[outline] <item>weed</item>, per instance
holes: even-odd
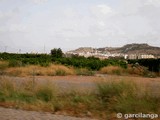
[[[36,91],[35,93],[37,98],[43,101],[48,102],[54,99],[56,95],[56,93],[53,86],[49,85],[45,86],[44,84],[43,86],[39,86]]]
[[[98,117],[104,119],[109,119],[108,116],[109,114],[118,113],[125,113],[123,114],[132,113],[157,113],[160,111],[160,107],[159,96],[153,96],[153,94],[149,94],[154,92],[158,89],[148,89],[149,86],[138,86],[137,84],[131,81],[119,81],[101,82],[97,83],[97,90],[93,92],[89,92],[77,90],[71,90],[69,93],[68,91],[63,93],[57,90],[55,85],[48,82],[43,84],[39,83],[35,83],[33,87],[33,81],[29,80],[21,83],[16,83],[3,77],[4,78],[0,77],[0,102],[6,104],[11,104],[17,108],[23,108],[29,110],[39,110],[51,112],[63,111],[72,115],[79,115],[84,114]],[[148,88],[143,88],[143,87],[147,87]]]
[[[52,103],[53,104],[54,112],[56,112],[62,110],[64,106],[62,102],[57,101]]]
[[[75,74],[74,71],[74,69],[72,68],[66,67],[62,65],[52,65],[54,64],[51,65],[47,67],[38,66],[28,65],[30,66],[14,67],[8,68],[5,70],[5,74],[7,75],[16,76],[34,76],[32,75],[37,76],[53,76],[57,75],[59,76],[70,75]]]
[[[85,68],[81,68],[76,70],[76,75],[79,75],[90,76],[94,75],[94,72],[89,70]]]
[[[112,112],[129,113],[135,113],[142,112],[146,113],[149,112],[153,112],[157,111],[160,106],[155,106],[159,104],[158,100],[159,98],[153,96],[148,94],[148,91],[138,87],[135,83],[131,82],[126,82],[120,81],[122,82],[112,82],[102,83],[98,84],[98,96],[104,105],[105,106],[111,109],[109,110]],[[142,94],[139,94],[140,93]]]
[[[100,71],[100,73],[105,74],[112,74],[121,75],[123,73],[124,69],[118,66],[106,66],[108,67],[103,67]]]
[[[59,76],[65,76],[66,74],[67,73],[63,70],[60,69],[56,70],[56,75]]]
[[[0,70],[5,70],[8,66],[8,62],[6,61],[0,61]]]
[[[157,102],[158,98],[153,97],[149,96],[144,96],[140,98],[137,96],[129,96],[127,97],[119,97],[118,96],[117,101],[113,107],[112,105],[112,109],[116,111],[116,112],[127,113],[137,113],[141,112],[145,113],[152,112],[156,112],[158,107],[157,108],[158,103],[157,105],[158,101]]]
[[[0,75],[4,75],[5,73],[5,71],[8,67],[8,62],[6,61],[0,61]]]
[[[9,63],[9,67],[21,67],[22,66],[22,62],[17,60],[10,60]]]

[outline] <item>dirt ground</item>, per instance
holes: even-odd
[[[71,89],[75,89],[84,91],[89,90],[94,90],[96,89],[96,85],[98,82],[102,82],[119,81],[132,81],[136,83],[141,86],[146,86],[151,89],[155,89],[152,91],[156,91],[159,95],[160,93],[160,77],[154,78],[149,78],[137,76],[125,76],[109,75],[101,74],[97,74],[94,76],[40,76],[20,77],[16,77],[2,76],[4,77],[14,81],[21,82],[29,80],[33,80],[34,81],[38,84],[40,83],[44,84],[45,83],[53,83],[58,87],[56,88],[60,88],[60,90],[64,90],[65,91]]]
[[[54,83],[60,90],[65,91],[72,89],[76,89],[84,91],[89,90],[94,91],[96,88],[96,84],[99,82],[106,81],[104,82],[117,81],[133,81],[137,83],[138,85],[142,86],[146,86],[150,89],[153,89],[154,93],[151,94],[156,95],[160,95],[160,77],[158,78],[149,78],[133,76],[125,76],[107,75],[98,74],[94,76],[39,76],[21,77],[17,77],[1,76],[2,79],[3,77],[6,79],[12,80],[18,83],[23,82],[28,80],[32,80],[39,84],[49,83]],[[78,118],[60,115],[55,115],[48,113],[44,113],[40,112],[17,110],[8,108],[4,108],[0,107],[0,120],[43,120],[91,120],[88,118]]]
[[[64,89],[66,92],[66,89],[77,89],[82,91],[91,90],[91,91],[96,89],[96,84],[99,82],[109,82],[116,81],[114,82],[123,81],[132,81],[138,84],[138,85],[143,87],[144,86],[151,90],[149,91],[154,91],[153,95],[160,95],[160,77],[154,78],[149,78],[133,76],[126,76],[108,75],[98,74],[95,76],[62,76],[46,77],[42,77],[40,76],[35,78],[37,82],[38,81],[51,81],[57,85],[62,90]]]
[[[79,118],[67,116],[61,115],[56,115],[49,113],[41,112],[29,111],[19,110],[7,108],[4,108],[0,107],[0,120],[94,120],[96,119],[86,118]]]

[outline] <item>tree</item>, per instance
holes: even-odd
[[[55,48],[51,50],[51,53],[52,57],[57,58],[61,58],[63,56],[63,52],[62,52],[61,48],[57,48],[59,49]]]

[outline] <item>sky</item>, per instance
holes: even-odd
[[[46,52],[50,52],[51,49],[56,48],[60,48],[64,51],[72,50],[81,47],[92,47],[96,48],[103,47],[118,47],[122,46],[126,44],[135,43],[147,43],[153,46],[160,46],[160,21],[160,0],[0,0],[0,52],[14,52],[16,53],[21,52],[25,53],[26,52],[37,52],[41,53]]]

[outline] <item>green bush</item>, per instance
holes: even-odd
[[[9,63],[9,67],[21,67],[22,66],[22,62],[18,60],[10,60]]]
[[[156,72],[160,72],[160,59],[140,59],[138,60],[128,60],[129,65],[130,64],[134,64],[134,65],[138,63],[140,65],[148,68],[149,71]]]
[[[27,91],[20,91],[22,92],[17,92],[16,95],[12,96],[17,100],[17,98],[20,102],[21,101],[28,103],[32,103],[36,101],[36,98],[33,93],[31,93]]]
[[[122,82],[117,83],[113,82],[103,82],[105,83],[101,83],[97,84],[98,89],[98,93],[99,97],[103,100],[101,101],[107,102],[111,99],[113,99],[113,97],[119,97],[123,94],[128,95],[134,94],[133,93],[134,86],[133,86],[130,84]],[[129,93],[130,92],[132,93]]]
[[[94,72],[89,70],[85,68],[80,68],[82,69],[76,69],[76,75],[79,75],[90,76],[94,75]]]
[[[137,113],[141,112],[145,113],[158,111],[159,106],[160,108],[159,97],[155,97],[149,94],[149,93],[147,90],[143,91],[142,89],[144,89],[137,86],[137,85],[131,82],[126,82],[120,81],[122,82],[111,82],[99,83],[97,87],[98,87],[98,96],[104,105],[104,106],[108,107],[110,112],[123,113]],[[141,94],[141,89],[143,92]]]
[[[46,87],[48,86],[41,86],[36,92],[36,96],[37,98],[46,102],[51,101],[55,96],[55,90],[50,86]]]
[[[160,107],[160,105],[158,105],[159,101],[158,103],[159,98],[149,96],[145,95],[142,97],[134,96],[122,97],[118,97],[117,102],[116,102],[114,106],[113,104],[112,110],[115,110],[116,112],[127,113],[142,113],[155,112],[159,109],[157,108]]]
[[[53,54],[49,55],[45,54],[22,54],[4,53],[0,53],[0,58],[4,59],[5,60],[9,60],[10,62],[10,67],[18,67],[24,65],[35,65],[48,66],[53,62],[65,65],[73,66],[77,68],[86,68],[90,70],[97,70],[102,69],[100,68],[110,65],[123,67],[121,68],[127,68],[127,63],[122,60],[109,59],[105,60],[101,60],[97,58],[91,57],[87,58],[80,56],[73,56],[70,58],[63,57],[63,53],[60,53],[61,54],[60,56],[58,51],[59,51],[63,52],[59,49],[54,49],[52,50]]]

